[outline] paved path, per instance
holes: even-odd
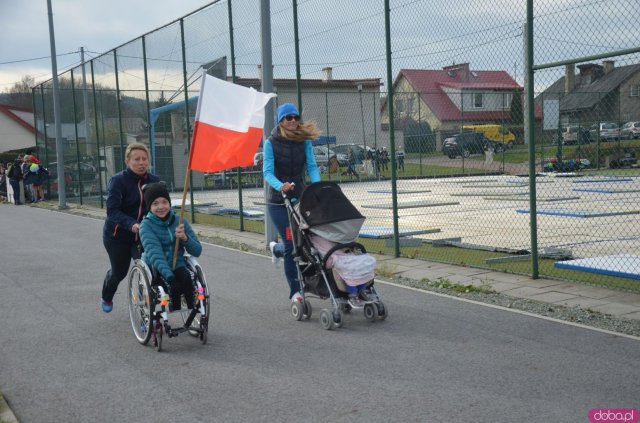
[[[426,278],[433,280],[441,277],[462,285],[490,286],[495,291],[517,298],[529,299],[559,305],[589,309],[614,316],[640,321],[640,294],[621,291],[574,282],[546,279],[533,279],[528,276],[510,274],[483,269],[458,266],[449,264],[404,258],[394,258],[389,256],[375,255],[379,263],[386,263],[385,268],[391,271],[397,276],[410,279],[419,280]],[[199,233],[211,237],[217,237],[245,244],[259,251],[267,251],[263,235],[254,233],[203,225],[193,225]],[[71,205],[71,211],[100,219],[104,219],[105,211],[98,208]]]
[[[268,258],[206,244],[201,260],[214,295],[210,343],[204,346],[185,334],[165,341],[166,352],[158,353],[137,343],[131,333],[124,288],[116,294],[114,311],[108,315],[99,311],[98,296],[107,258],[100,241],[101,221],[29,207],[0,206],[0,221],[12,223],[3,225],[3,243],[17,248],[2,248],[3,262],[0,279],[3,304],[0,308],[0,388],[21,422],[206,421],[216,422],[277,421],[373,421],[489,421],[493,422],[534,421],[584,422],[593,407],[637,407],[639,349],[637,340],[512,313],[380,283],[379,289],[391,313],[385,322],[368,323],[357,312],[347,317],[344,328],[330,332],[320,329],[317,313],[327,302],[312,300],[315,311],[311,321],[295,322],[289,314],[282,271],[272,267]]]

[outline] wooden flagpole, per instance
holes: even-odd
[[[186,173],[184,186],[181,206],[179,218],[178,225],[182,224],[183,219],[186,200],[190,177],[191,172],[190,168],[190,164],[191,160],[190,159],[188,164]],[[177,260],[177,256],[179,245],[180,240],[176,237],[174,248],[173,258],[172,263],[172,270],[174,270],[176,265]],[[193,207],[193,203],[191,206]],[[195,136],[195,129],[194,134]]]

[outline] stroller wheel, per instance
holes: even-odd
[[[312,313],[312,308],[311,303],[307,300],[305,300],[303,304],[303,317],[308,320],[311,317]]]
[[[388,314],[386,307],[381,300],[377,303],[378,313],[378,317],[380,320],[384,320],[387,318]]]
[[[332,314],[328,309],[323,309],[321,312],[320,317],[320,321],[321,325],[325,330],[329,330],[333,329],[334,325],[334,322]]]
[[[336,328],[338,328],[342,327],[343,323],[343,315],[341,311],[339,310],[334,310],[332,314],[333,314],[333,321]]]
[[[369,304],[365,304],[363,312],[365,317],[368,321],[374,321],[377,315],[378,315],[378,311],[376,305],[372,303],[367,303]]]
[[[346,303],[341,305],[341,309],[343,313],[347,314],[351,312],[352,308],[348,303]]]
[[[294,318],[296,321],[300,321],[303,317],[303,304],[298,302],[292,302],[291,305],[291,313]]]

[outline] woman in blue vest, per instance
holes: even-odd
[[[107,313],[111,312],[113,305],[113,298],[120,282],[127,275],[131,260],[140,258],[141,252],[139,233],[140,223],[147,212],[148,207],[144,201],[142,186],[148,183],[160,181],[158,176],[148,173],[149,163],[149,153],[145,145],[140,143],[133,143],[126,146],[125,157],[126,169],[112,176],[109,181],[106,205],[107,215],[103,229],[103,244],[108,254],[111,268],[107,273],[104,280],[102,289],[101,304],[103,311]]]
[[[299,292],[300,288],[296,266],[292,256],[293,246],[290,233],[288,216],[281,193],[286,193],[289,198],[298,198],[305,187],[305,169],[312,183],[317,182],[321,179],[315,159],[311,140],[319,138],[320,132],[315,122],[302,122],[298,111],[295,105],[291,103],[286,103],[279,106],[277,110],[277,125],[264,145],[263,174],[265,180],[270,186],[267,200],[268,214],[278,231],[281,243],[270,242],[273,263],[277,263],[280,258],[284,258],[284,271],[290,289],[289,298],[294,302],[302,302],[302,297]]]

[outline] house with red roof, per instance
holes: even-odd
[[[405,122],[410,119],[417,122],[426,122],[435,133],[438,147],[443,138],[452,133],[460,132],[463,125],[476,124],[509,124],[511,120],[511,105],[513,97],[517,92],[522,96],[523,88],[505,71],[471,70],[468,62],[444,67],[437,70],[402,69],[394,81],[394,114],[397,122]],[[382,128],[388,126],[388,115],[386,101],[382,106]],[[536,109],[536,118],[540,119],[541,115],[540,111]]]
[[[35,147],[36,143],[33,111],[28,109],[0,104],[0,153],[9,151],[26,149]]]

